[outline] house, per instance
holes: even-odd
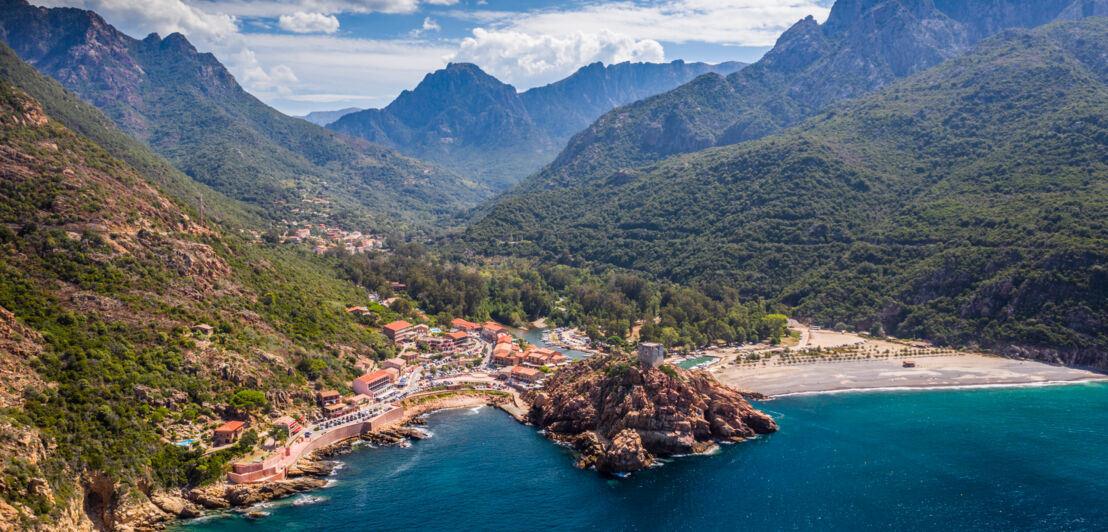
[[[460,318],[456,318],[451,321],[452,330],[457,331],[463,331],[467,332],[479,330],[481,328],[481,324],[474,323]]]
[[[406,289],[406,285],[402,283],[396,282],[391,282],[390,285],[392,289],[392,290],[397,291],[405,290]]]
[[[465,331],[455,331],[445,335],[454,345],[456,352],[468,350],[470,348],[474,346],[474,340]]]
[[[311,236],[311,232],[309,228],[301,228],[296,231],[295,234],[296,237],[302,239],[306,239]]]
[[[527,364],[538,366],[552,366],[564,363],[567,359],[560,352],[547,348],[536,348],[527,352],[525,360]]]
[[[240,421],[229,421],[218,427],[214,431],[214,444],[217,446],[228,445],[236,441],[243,433],[245,426],[244,422]]]
[[[515,366],[511,368],[510,373],[511,378],[522,382],[533,383],[542,379],[545,374],[541,371],[537,369],[519,366]]]
[[[285,415],[274,421],[274,426],[277,428],[284,428],[290,436],[291,436],[303,429],[296,420],[290,416]]]
[[[372,401],[372,397],[364,394],[356,394],[346,399],[345,401],[348,405],[355,406],[366,404]]]
[[[498,344],[493,349],[491,362],[496,365],[505,366],[516,366],[523,363],[525,356],[519,350],[518,346],[510,344]]]
[[[481,335],[487,342],[495,342],[499,335],[508,332],[506,328],[492,321],[488,321],[481,327]]]
[[[342,403],[337,403],[328,405],[323,408],[324,412],[324,416],[328,419],[332,419],[340,416],[346,413],[348,406]]]
[[[406,321],[400,320],[389,323],[382,328],[382,332],[391,340],[395,343],[405,341],[415,336],[412,325]]]
[[[407,364],[405,360],[401,358],[391,358],[386,360],[382,364],[382,368],[388,369],[389,368],[393,368],[399,370],[403,370]]]
[[[453,354],[455,351],[455,345],[453,341],[445,336],[420,336],[417,340],[418,344],[426,346],[429,350],[443,353],[444,354]]]
[[[419,357],[419,353],[414,351],[407,351],[400,355],[400,356],[405,362],[410,363],[416,361]]]
[[[320,406],[326,407],[326,406],[334,404],[338,402],[340,398],[339,392],[335,390],[326,390],[318,392],[317,396]]]
[[[374,398],[391,385],[395,379],[394,375],[385,370],[377,370],[354,379],[352,387],[356,394],[363,394]]]
[[[353,306],[355,307],[350,307],[345,310],[349,313],[359,316],[366,314],[370,312],[368,308],[363,306]]]

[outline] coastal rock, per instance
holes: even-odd
[[[297,464],[291,467],[286,470],[286,476],[292,478],[308,476],[317,477],[323,477],[328,475],[334,470],[333,466],[328,463],[317,461],[313,461],[301,459]]]
[[[638,432],[628,428],[617,433],[606,449],[604,457],[598,469],[610,472],[625,472],[636,471],[647,467],[654,461],[645,448]]]
[[[247,484],[231,486],[226,493],[226,499],[231,505],[239,507],[252,505],[261,502],[287,497],[297,493],[319,488],[325,485],[325,481],[313,478],[298,478],[260,484]]]
[[[656,369],[645,368],[626,356],[610,355],[571,365],[546,380],[545,390],[529,394],[530,409],[527,421],[544,430],[550,438],[572,444],[581,454],[578,465],[608,472],[628,472],[648,467],[656,457],[706,452],[718,441],[737,441],[776,431],[778,427],[771,417],[753,408],[746,400],[758,395],[727,387],[717,382],[707,373],[666,366]]]
[[[227,489],[225,485],[212,485],[193,489],[189,492],[187,497],[189,501],[200,505],[208,509],[223,509],[232,506],[224,497]]]
[[[180,518],[191,518],[201,515],[201,509],[195,504],[183,498],[161,493],[157,493],[150,496],[151,502],[164,512]]]

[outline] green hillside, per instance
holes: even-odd
[[[666,93],[610,111],[574,137],[550,165],[521,183],[518,192],[556,188],[587,180],[602,180],[622,169],[652,164],[670,156],[757,139],[782,131],[843,101],[860,96],[964,53],[975,43],[1006,28],[1033,28],[1061,18],[1077,18],[1084,12],[1080,6],[1095,3],[1083,0],[1044,0],[1033,2],[1021,0],[840,0],[835,2],[827,20],[821,25],[812,16],[798,22],[782,34],[773,47],[761,60],[727,77],[706,75]],[[1092,13],[1105,13],[1102,1],[1095,4]]]
[[[870,96],[842,105],[780,135],[735,146],[671,158],[656,166],[619,172],[602,181],[555,191],[526,194],[504,201],[465,234],[466,245],[478,251],[574,262],[581,260],[639,270],[676,281],[733,285],[743,294],[772,297],[796,307],[798,314],[828,325],[838,322],[906,337],[923,337],[951,344],[981,346],[1107,367],[1108,260],[1108,162],[1104,157],[1108,136],[1108,65],[1101,52],[1108,47],[1108,20],[1092,18],[1085,22],[1052,25],[1036,31],[1008,31],[979,45],[974,51]]]

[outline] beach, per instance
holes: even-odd
[[[908,368],[902,366],[904,358],[815,362],[791,365],[730,365],[718,368],[712,372],[721,383],[774,397],[794,394],[905,388],[974,387],[1020,385],[1038,385],[1108,379],[1106,375],[1086,370],[978,354],[953,354],[949,355],[919,357],[914,360],[916,367]]]

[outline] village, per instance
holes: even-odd
[[[397,356],[379,362],[362,358],[357,366],[366,372],[350,382],[348,390],[324,389],[315,392],[316,409],[312,412],[293,414],[273,412],[269,422],[227,421],[212,431],[206,452],[214,452],[234,445],[250,430],[267,436],[261,447],[233,466],[226,478],[232,483],[258,483],[284,479],[289,468],[311,451],[399,423],[406,419],[402,401],[448,391],[485,391],[518,397],[521,392],[541,386],[545,376],[572,361],[559,351],[530,345],[499,323],[489,321],[480,324],[454,318],[449,331],[433,329],[429,325],[398,320],[381,326],[381,331],[398,350]],[[185,446],[202,445],[195,437],[178,443]],[[369,312],[363,307],[353,307],[347,310],[353,314]],[[198,333],[211,334],[210,326],[197,326]]]

